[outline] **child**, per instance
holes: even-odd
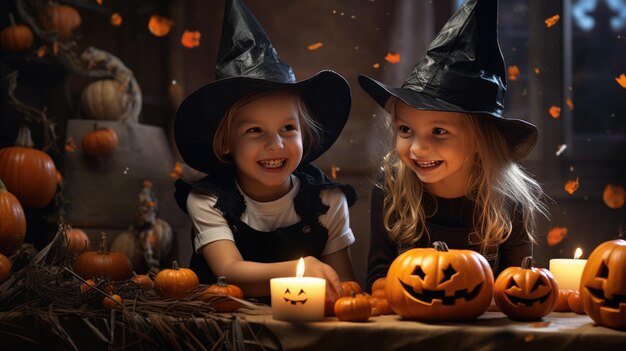
[[[371,286],[376,279],[386,276],[388,268],[399,253],[413,247],[431,247],[434,241],[445,241],[451,249],[474,249],[485,256],[496,275],[507,266],[519,266],[523,257],[531,255],[535,220],[537,213],[545,214],[541,187],[516,163],[528,154],[536,143],[538,134],[535,126],[522,120],[503,118],[502,113],[506,85],[505,68],[497,39],[497,0],[468,0],[448,22],[431,44],[425,56],[417,64],[401,88],[392,88],[363,75],[359,77],[360,86],[392,116],[390,124],[395,138],[395,148],[384,158],[384,181],[373,189],[370,250],[368,258],[367,287]]]
[[[355,240],[349,225],[348,208],[356,199],[355,191],[350,186],[333,182],[309,163],[329,149],[339,135],[348,118],[351,104],[350,88],[345,79],[333,71],[323,71],[308,80],[297,82],[291,68],[280,59],[263,30],[244,4],[237,0],[227,1],[217,71],[217,79],[188,96],[178,109],[174,129],[176,143],[183,158],[190,166],[209,175],[196,182],[177,181],[175,197],[179,206],[189,214],[193,225],[193,243],[195,250],[190,266],[204,284],[214,283],[217,276],[225,276],[229,282],[240,286],[248,298],[269,296],[269,280],[274,277],[295,276],[298,260],[304,256],[306,276],[315,276],[327,279],[327,298],[331,299],[340,293],[340,280],[354,280],[348,248]]]

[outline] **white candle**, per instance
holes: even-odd
[[[564,289],[579,290],[580,281],[583,270],[588,260],[578,258],[582,255],[582,250],[577,247],[574,259],[551,259],[549,263],[549,269],[556,281],[559,289]]]
[[[309,277],[303,277],[304,269],[304,260],[301,258],[298,264],[296,277],[274,278],[270,280],[272,312],[273,319],[295,322],[303,322],[318,321],[324,319],[324,309],[326,282],[325,279]]]

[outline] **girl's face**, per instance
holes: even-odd
[[[463,122],[464,114],[456,112],[426,111],[414,109],[398,99],[395,108],[396,148],[401,160],[409,169],[413,170],[428,191],[437,196],[447,198],[454,198],[464,196],[467,192],[475,152],[471,149],[470,134]]]
[[[225,148],[225,153],[230,154],[237,169],[237,180],[240,187],[248,196],[257,201],[273,201],[285,195],[291,188],[291,174],[299,164],[303,155],[303,149],[301,129],[296,96],[278,92],[250,103],[234,114],[230,131]]]

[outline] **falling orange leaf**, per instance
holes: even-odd
[[[554,118],[556,119],[560,117],[561,108],[556,106],[551,106],[549,110],[549,114]]]
[[[616,209],[620,208],[624,205],[626,198],[626,192],[624,187],[616,185],[607,184],[603,192],[603,200],[608,207],[612,209]]]
[[[539,75],[540,73],[540,69],[537,67],[535,67],[534,70],[533,70],[536,75]]]
[[[181,38],[181,44],[186,48],[194,48],[199,46],[200,45],[200,41],[201,33],[198,31],[189,31],[185,30]]]
[[[323,43],[319,42],[315,42],[317,43],[310,44],[307,48],[309,49],[307,50],[313,51],[318,49],[322,47],[323,45]]]
[[[398,53],[393,53],[395,54],[389,53],[387,53],[386,57],[385,55],[385,60],[390,63],[395,64],[400,62],[400,54]]]
[[[564,186],[565,191],[567,191],[570,195],[577,191],[579,187],[579,178],[575,178],[577,179],[571,179],[566,182]]]
[[[508,67],[508,79],[512,81],[515,81],[520,73],[518,66],[514,65],[512,65]]]
[[[546,26],[549,28],[553,26],[559,21],[560,17],[561,16],[557,14],[545,20]]]
[[[66,152],[74,152],[76,148],[75,142],[74,141],[72,137],[69,137],[66,141],[64,148]]]
[[[120,14],[116,12],[111,15],[110,20],[111,25],[117,27],[121,26],[122,22],[122,18]]]
[[[574,105],[572,100],[570,99],[572,98],[567,98],[566,101],[566,103],[570,110],[573,110],[574,109]]]
[[[170,20],[166,17],[156,15],[152,15],[149,20],[148,27],[151,33],[158,37],[163,37],[169,33],[174,22]]]
[[[621,74],[618,78],[615,78],[617,82],[622,88],[626,88],[626,76],[625,74]]]
[[[340,171],[340,168],[334,165],[332,165],[331,170],[331,179],[336,180],[337,178],[337,172]]]
[[[380,64],[378,63],[376,63],[372,65],[374,69],[378,69],[380,66]]]
[[[170,177],[175,178],[175,179],[180,177],[182,175],[183,171],[182,164],[181,166],[180,162],[176,162],[174,168],[169,174]]]
[[[568,232],[568,228],[566,227],[553,227],[548,233],[546,238],[549,246],[555,246],[561,242],[567,234]]]
[[[39,47],[37,51],[37,56],[41,58],[44,57],[47,51],[47,46],[43,45],[44,46]]]

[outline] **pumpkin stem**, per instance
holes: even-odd
[[[101,239],[98,251],[99,256],[100,255],[107,255],[108,253],[108,246],[106,233],[102,232],[101,233]]]
[[[433,243],[433,246],[436,250],[441,252],[445,252],[449,251],[449,249],[446,243],[441,241],[437,241]]]
[[[34,148],[34,143],[31,136],[31,131],[28,127],[24,125],[19,130],[18,135],[16,139],[15,146],[17,146],[29,148]]]
[[[350,293],[352,298],[355,298],[356,296],[356,294],[354,290],[351,290]]]
[[[535,263],[532,256],[527,256],[522,259],[521,268],[526,269],[530,269],[534,267],[534,263]]]
[[[217,286],[222,287],[228,287],[228,284],[225,276],[220,276],[217,281],[216,284]]]
[[[172,269],[177,270],[179,270],[179,265],[177,261],[178,260],[174,260],[172,263]]]

